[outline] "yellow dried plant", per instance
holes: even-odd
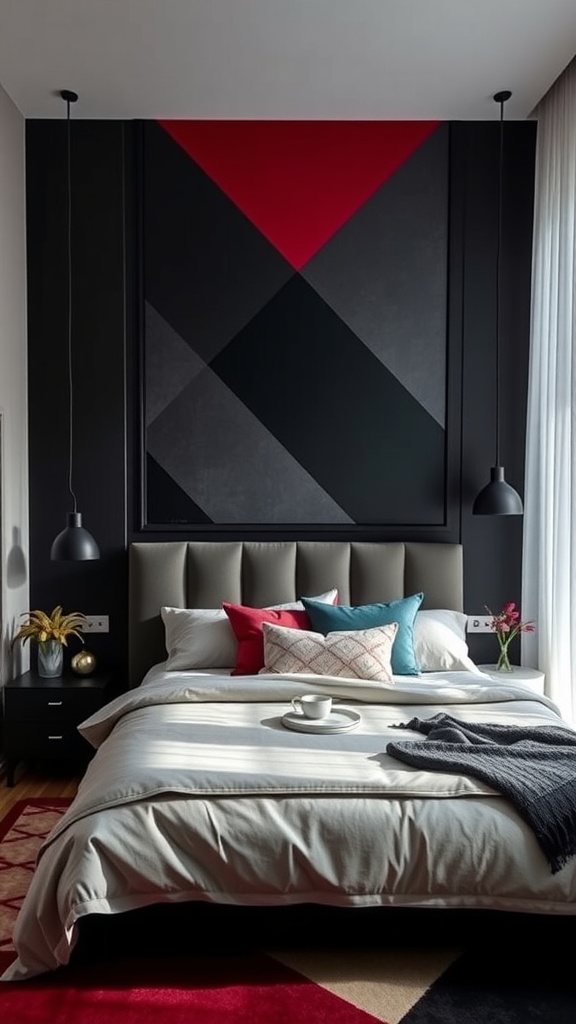
[[[71,635],[78,637],[84,644],[84,639],[79,630],[86,621],[86,616],[78,612],[63,614],[62,606],[56,606],[49,616],[41,610],[36,610],[22,614],[28,619],[20,627],[13,639],[12,644],[21,639],[23,644],[28,640],[33,640],[39,643],[54,640],[63,645],[67,646],[67,638]]]

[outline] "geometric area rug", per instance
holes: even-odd
[[[426,911],[420,916],[396,917],[385,909],[367,919],[351,910],[352,917],[327,916],[327,920],[294,916],[238,915],[239,908],[182,906],[169,909],[173,916],[163,917],[160,909],[87,920],[88,927],[69,966],[23,983],[0,983],[0,1021],[12,1024],[379,1024],[576,1024],[576,974],[572,965],[576,924],[574,919],[508,915],[492,916],[476,911],[465,920],[452,911]],[[43,798],[19,802],[0,824],[0,973],[15,956],[10,940],[12,926],[33,871],[36,849],[70,801]],[[353,922],[369,922],[352,930]]]

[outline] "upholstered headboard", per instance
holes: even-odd
[[[129,630],[130,686],[137,686],[152,664],[165,660],[164,629],[160,614],[160,607],[217,608],[224,601],[259,607],[296,600],[300,597],[338,588],[340,603],[353,605],[398,599],[419,591],[424,593],[423,608],[463,609],[463,561],[461,544],[402,542],[379,543],[367,542],[281,541],[184,542],[132,543],[129,553]]]

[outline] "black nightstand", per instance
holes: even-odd
[[[105,704],[112,696],[112,673],[103,671],[82,677],[68,671],[58,678],[43,678],[34,671],[29,671],[8,682],[2,687],[3,699],[3,751],[7,765],[7,786],[13,786],[15,768],[20,760],[49,761],[86,763],[95,751],[77,730],[77,725]]]

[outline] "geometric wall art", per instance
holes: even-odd
[[[442,525],[446,512],[446,479],[449,181],[448,124],[436,122],[322,121],[192,121],[143,122],[142,129],[140,236],[141,244],[142,528],[166,530],[259,527]]]

